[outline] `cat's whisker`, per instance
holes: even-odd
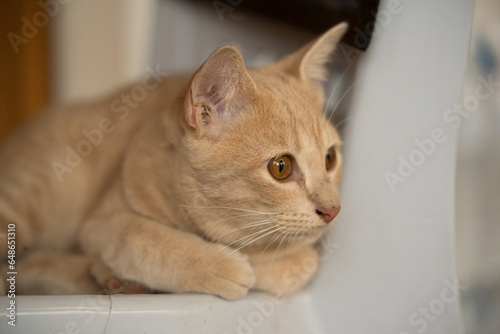
[[[360,117],[360,115],[352,115],[350,116],[345,118],[340,122],[337,124],[334,123],[334,120],[332,120],[333,123],[337,129],[347,122],[348,121],[349,121],[357,117]],[[343,141],[345,141],[344,139]]]
[[[243,214],[229,215],[218,220],[212,223],[212,227],[215,228],[216,228],[221,225],[222,225],[222,223],[229,221],[229,220],[238,218],[245,217],[261,215],[260,213],[247,213]]]
[[[272,226],[275,228],[270,231],[264,234],[257,237],[250,241],[245,243],[239,247],[235,249],[230,253],[229,252],[228,257],[234,253],[240,250],[245,247],[246,247],[255,242],[270,234],[274,233],[278,231],[284,227],[280,226]],[[265,230],[261,231],[259,232],[265,232],[263,231]]]
[[[176,205],[179,207],[191,208],[196,209],[222,209],[233,210],[237,211],[248,212],[270,215],[276,215],[280,213],[272,212],[266,212],[254,210],[239,208],[223,206],[200,206],[180,205]]]
[[[273,256],[272,263],[274,264],[275,259],[284,241],[287,240],[287,237],[289,233],[289,231],[285,231],[282,238],[275,251]]]
[[[271,226],[269,227],[252,233],[248,235],[246,235],[228,244],[224,245],[224,247],[215,253],[213,254],[215,255],[224,249],[229,248],[234,244],[243,241],[244,246],[245,245],[247,241],[246,239],[247,239],[251,240],[253,237],[265,232],[271,229],[275,228],[275,226]],[[235,252],[233,251],[227,256],[229,256]],[[242,249],[240,248],[242,247],[238,248],[236,249]]]
[[[299,230],[295,230],[294,231],[293,226],[286,225],[288,226],[284,226],[285,228],[285,232],[273,255],[273,263],[282,246],[286,244],[288,248],[286,252],[288,257],[289,256],[290,256],[292,250],[295,243],[299,241],[294,237],[298,235],[303,231]]]
[[[356,81],[343,93],[343,94],[339,99],[333,109],[328,120],[330,123],[332,120],[332,118],[335,113],[336,112],[338,107],[343,100],[357,84],[361,82],[364,79],[360,79]]]
[[[269,247],[275,243],[275,241],[279,239],[280,235],[281,234],[276,234],[269,242],[267,246],[265,247],[261,253],[262,254],[266,252]]]
[[[236,251],[238,251],[248,246],[258,240],[270,234],[278,232],[286,227],[282,226],[276,225],[271,228],[268,228],[264,230],[259,231],[259,233],[255,233],[250,237],[255,237],[254,239],[250,238],[247,239],[249,240],[245,240],[245,242],[228,255],[228,256]]]
[[[254,222],[243,225],[225,232],[221,235],[218,236],[211,241],[211,243],[215,242],[221,238],[230,234],[244,229],[257,227],[270,224],[275,223],[275,220],[261,220],[263,221]]]
[[[347,75],[350,71],[354,62],[351,62],[344,70],[342,74],[335,85],[330,92],[327,102],[324,107],[323,112],[324,113],[325,113],[333,97],[336,90],[340,85],[340,83],[345,79],[346,73]]]
[[[304,233],[304,229],[299,229],[301,230],[292,231],[292,233],[290,236],[288,246],[287,256],[291,256],[291,252],[294,248],[295,244],[299,243],[296,237],[296,236]]]
[[[213,232],[212,231],[211,235],[218,235],[219,231],[220,230],[224,228],[224,224],[223,223],[228,221],[229,220],[238,218],[245,217],[260,215],[259,213],[245,213],[247,214],[237,215],[231,215],[223,218],[217,221],[212,224],[212,228]],[[241,228],[249,228],[254,226],[248,224],[257,224],[263,221],[261,219],[260,221],[256,221],[242,224],[238,226],[233,230],[231,231],[235,231]],[[204,233],[204,237],[209,237],[208,232],[210,231],[208,231]],[[223,236],[218,236],[215,240],[219,239],[219,238]],[[267,221],[270,218],[266,218]],[[226,233],[229,234],[230,232]]]
[[[213,223],[214,225],[218,225],[222,223],[226,222],[229,220],[244,217],[254,216],[259,215],[263,215],[260,213],[244,213],[246,214],[236,215],[231,215],[223,218]]]
[[[286,234],[286,238],[283,239],[284,243],[283,241],[282,247],[283,245],[282,252],[286,252],[286,256],[290,255],[289,254],[289,250],[293,241],[293,232],[291,229],[287,229]],[[277,253],[274,254],[277,255]]]
[[[271,240],[268,245],[264,250],[264,251],[273,244],[281,237],[283,237],[278,245],[278,249],[283,241],[285,240],[287,235],[289,234],[290,228],[288,225],[283,225],[282,228],[283,226],[282,231],[284,228],[285,232],[284,233],[278,234],[274,237]]]
[[[280,234],[278,233],[273,237],[266,247],[261,253],[262,254],[272,245],[281,237],[281,240],[278,245],[274,252],[273,257],[271,263],[271,271],[274,266],[275,259],[278,252],[281,246],[281,245],[286,238],[288,233],[286,230],[285,233]]]
[[[237,211],[244,212],[250,215],[250,214],[259,215],[280,215],[280,213],[272,212],[266,212],[254,210],[240,208],[224,206],[198,206],[182,205],[178,205],[178,207],[190,208],[197,209],[221,209]],[[227,218],[227,220],[231,219],[231,216],[225,218],[213,225],[220,225],[225,221],[223,220]],[[205,237],[207,236],[205,232]]]

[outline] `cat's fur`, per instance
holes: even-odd
[[[242,297],[251,289],[262,290],[281,296],[294,292],[310,280],[318,267],[318,254],[314,245],[340,208],[338,188],[342,164],[339,135],[322,113],[324,99],[321,81],[325,79],[325,64],[346,30],[347,24],[340,24],[295,53],[270,66],[247,70],[238,51],[231,47],[223,47],[214,52],[192,77],[166,77],[140,101],[128,101],[122,93],[97,104],[50,110],[9,138],[0,150],[0,259],[5,260],[7,254],[6,237],[8,223],[16,224],[16,267],[18,274],[17,293],[95,293],[116,277],[124,281],[137,282],[152,290],[174,292],[197,292],[214,294],[230,299]],[[294,168],[291,177],[278,182],[268,171],[267,163],[271,158],[287,153],[293,157]],[[337,161],[331,171],[325,169],[325,153],[332,145],[337,149]],[[81,141],[94,142],[91,153],[79,159],[67,152],[78,149],[90,151]],[[328,220],[322,213],[330,212]],[[146,85],[155,86],[151,79]]]

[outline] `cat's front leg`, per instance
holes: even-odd
[[[250,259],[256,275],[256,282],[253,289],[267,292],[279,297],[286,297],[292,294],[301,288],[310,281],[317,271],[319,262],[319,257],[318,252],[314,246],[310,245],[302,248],[291,255],[276,259],[271,256],[270,261],[264,262],[260,261],[256,262],[252,262],[252,256]]]
[[[236,299],[244,296],[253,285],[255,281],[255,275],[246,255],[217,243],[208,243],[196,235],[163,225],[150,219],[127,212],[114,215],[108,218],[92,219],[85,223],[81,232],[81,245],[85,252],[100,259],[121,279],[137,282],[153,290],[169,292],[197,292],[215,294],[227,299]]]

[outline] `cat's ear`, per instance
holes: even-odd
[[[224,126],[228,122],[243,108],[245,104],[250,102],[256,89],[255,83],[247,72],[244,62],[239,52],[234,47],[224,46],[215,51],[194,75],[189,85],[184,106],[185,117],[189,126],[200,134],[214,139],[218,138]]]
[[[303,47],[296,52],[286,57],[281,60],[282,65],[295,76],[302,80],[303,80],[313,83],[319,83],[325,81],[327,77],[327,71],[326,66],[337,46],[347,30],[348,26],[347,22],[343,22],[338,24],[313,41]]]

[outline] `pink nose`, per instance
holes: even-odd
[[[329,223],[337,216],[340,211],[340,205],[339,207],[335,207],[332,209],[328,209],[316,210],[316,213],[321,216],[323,220],[327,223]]]

